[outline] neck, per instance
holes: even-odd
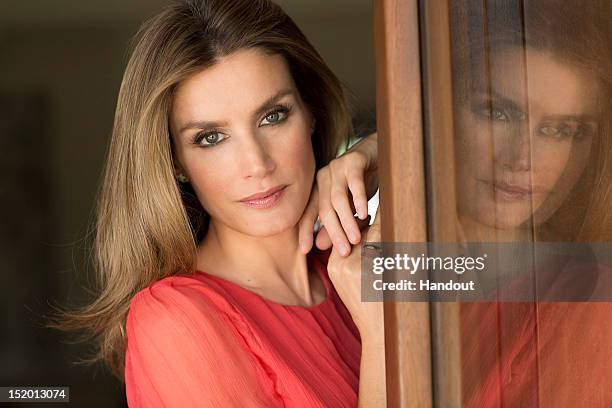
[[[212,219],[209,226],[208,232],[198,247],[197,268],[202,271],[221,277],[258,292],[271,291],[288,291],[308,303],[312,302],[306,256],[299,250],[298,233],[298,225],[277,234],[265,237],[251,236],[232,229],[222,224],[216,222]]]

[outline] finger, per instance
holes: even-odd
[[[329,235],[334,246],[342,256],[347,256],[351,250],[351,246],[343,230],[335,212],[328,209],[319,214],[319,216]]]
[[[326,250],[332,246],[332,242],[326,229],[323,227],[318,231],[316,235],[315,242],[316,247],[322,250]],[[356,221],[361,232],[362,231],[368,228],[371,217],[368,215],[365,220],[361,220],[357,219]]]
[[[350,246],[344,232],[339,224],[336,212],[331,201],[332,173],[328,168],[323,168],[317,174],[318,195],[319,199],[318,205],[319,211],[319,218],[322,225],[317,234],[317,238],[314,245],[321,249],[328,249],[335,242],[338,249],[345,241],[347,246]],[[330,235],[330,229],[332,233]]]
[[[368,203],[366,191],[365,184],[362,171],[358,170],[355,170],[348,174],[347,175],[347,179],[348,187],[351,193],[353,200],[353,204],[359,218],[362,220],[366,218],[368,214]]]
[[[322,227],[318,232],[316,235],[315,242],[316,247],[322,250],[326,250],[332,246],[332,242],[330,237],[325,227]]]
[[[361,233],[355,220],[349,201],[347,185],[342,181],[332,179],[331,196],[332,205],[336,213],[344,232],[351,244],[358,244],[361,238]],[[333,233],[332,236],[333,241]]]
[[[342,267],[342,262],[343,258],[338,252],[336,248],[332,247],[327,263],[327,268],[329,273],[329,277],[333,285],[337,285],[342,282],[338,282],[338,276],[340,271]]]
[[[299,222],[299,248],[302,253],[307,254],[311,249],[313,244],[314,224],[318,215],[318,190],[316,184],[312,190],[310,198],[306,208]]]

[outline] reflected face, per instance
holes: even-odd
[[[315,160],[311,140],[312,119],[309,111],[302,101],[284,58],[278,55],[270,55],[256,49],[240,50],[223,58],[214,65],[184,80],[176,89],[170,116],[170,126],[178,171],[186,175],[203,207],[211,217],[211,222],[249,235],[266,236],[276,234],[296,225],[305,207],[311,191],[315,172]]]
[[[485,225],[504,229],[531,226],[531,219],[537,224],[546,220],[559,207],[584,170],[589,156],[596,126],[597,90],[596,83],[578,70],[541,51],[510,48],[492,55],[490,68],[491,76],[490,92],[484,84],[471,91],[458,111],[458,126],[456,139],[458,203],[459,213]]]

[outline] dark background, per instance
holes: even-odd
[[[169,2],[160,0],[25,0],[3,0],[0,6],[0,204],[0,311],[3,323],[0,329],[0,386],[70,386],[71,406],[126,407],[124,386],[113,378],[104,365],[86,366],[75,364],[92,346],[71,344],[71,335],[44,328],[43,316],[51,311],[50,305],[79,305],[87,298],[89,264],[87,231],[93,219],[96,193],[111,132],[116,99],[123,69],[127,60],[127,44],[141,23]],[[374,71],[371,4],[369,0],[284,0],[278,2],[303,30],[331,67],[352,92],[351,98],[357,132],[363,135],[374,128]]]

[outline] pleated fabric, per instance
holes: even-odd
[[[477,302],[460,304],[463,406],[467,408],[492,407],[571,407],[612,408],[612,309],[612,301],[583,301],[567,302],[539,301],[535,302]],[[588,298],[604,300],[609,299],[612,286],[612,268],[599,264],[595,277],[585,270],[577,283],[591,289]],[[592,285],[586,285],[585,279],[593,279]]]
[[[135,295],[131,301],[127,322],[127,343],[125,365],[125,380],[128,405],[133,408],[144,407],[357,407],[361,344],[358,330],[330,281],[326,268],[329,251],[313,251],[308,256],[308,265],[320,273],[326,288],[326,300],[311,307],[284,305],[271,301],[232,282],[198,270],[192,275],[176,275],[159,280]]]

